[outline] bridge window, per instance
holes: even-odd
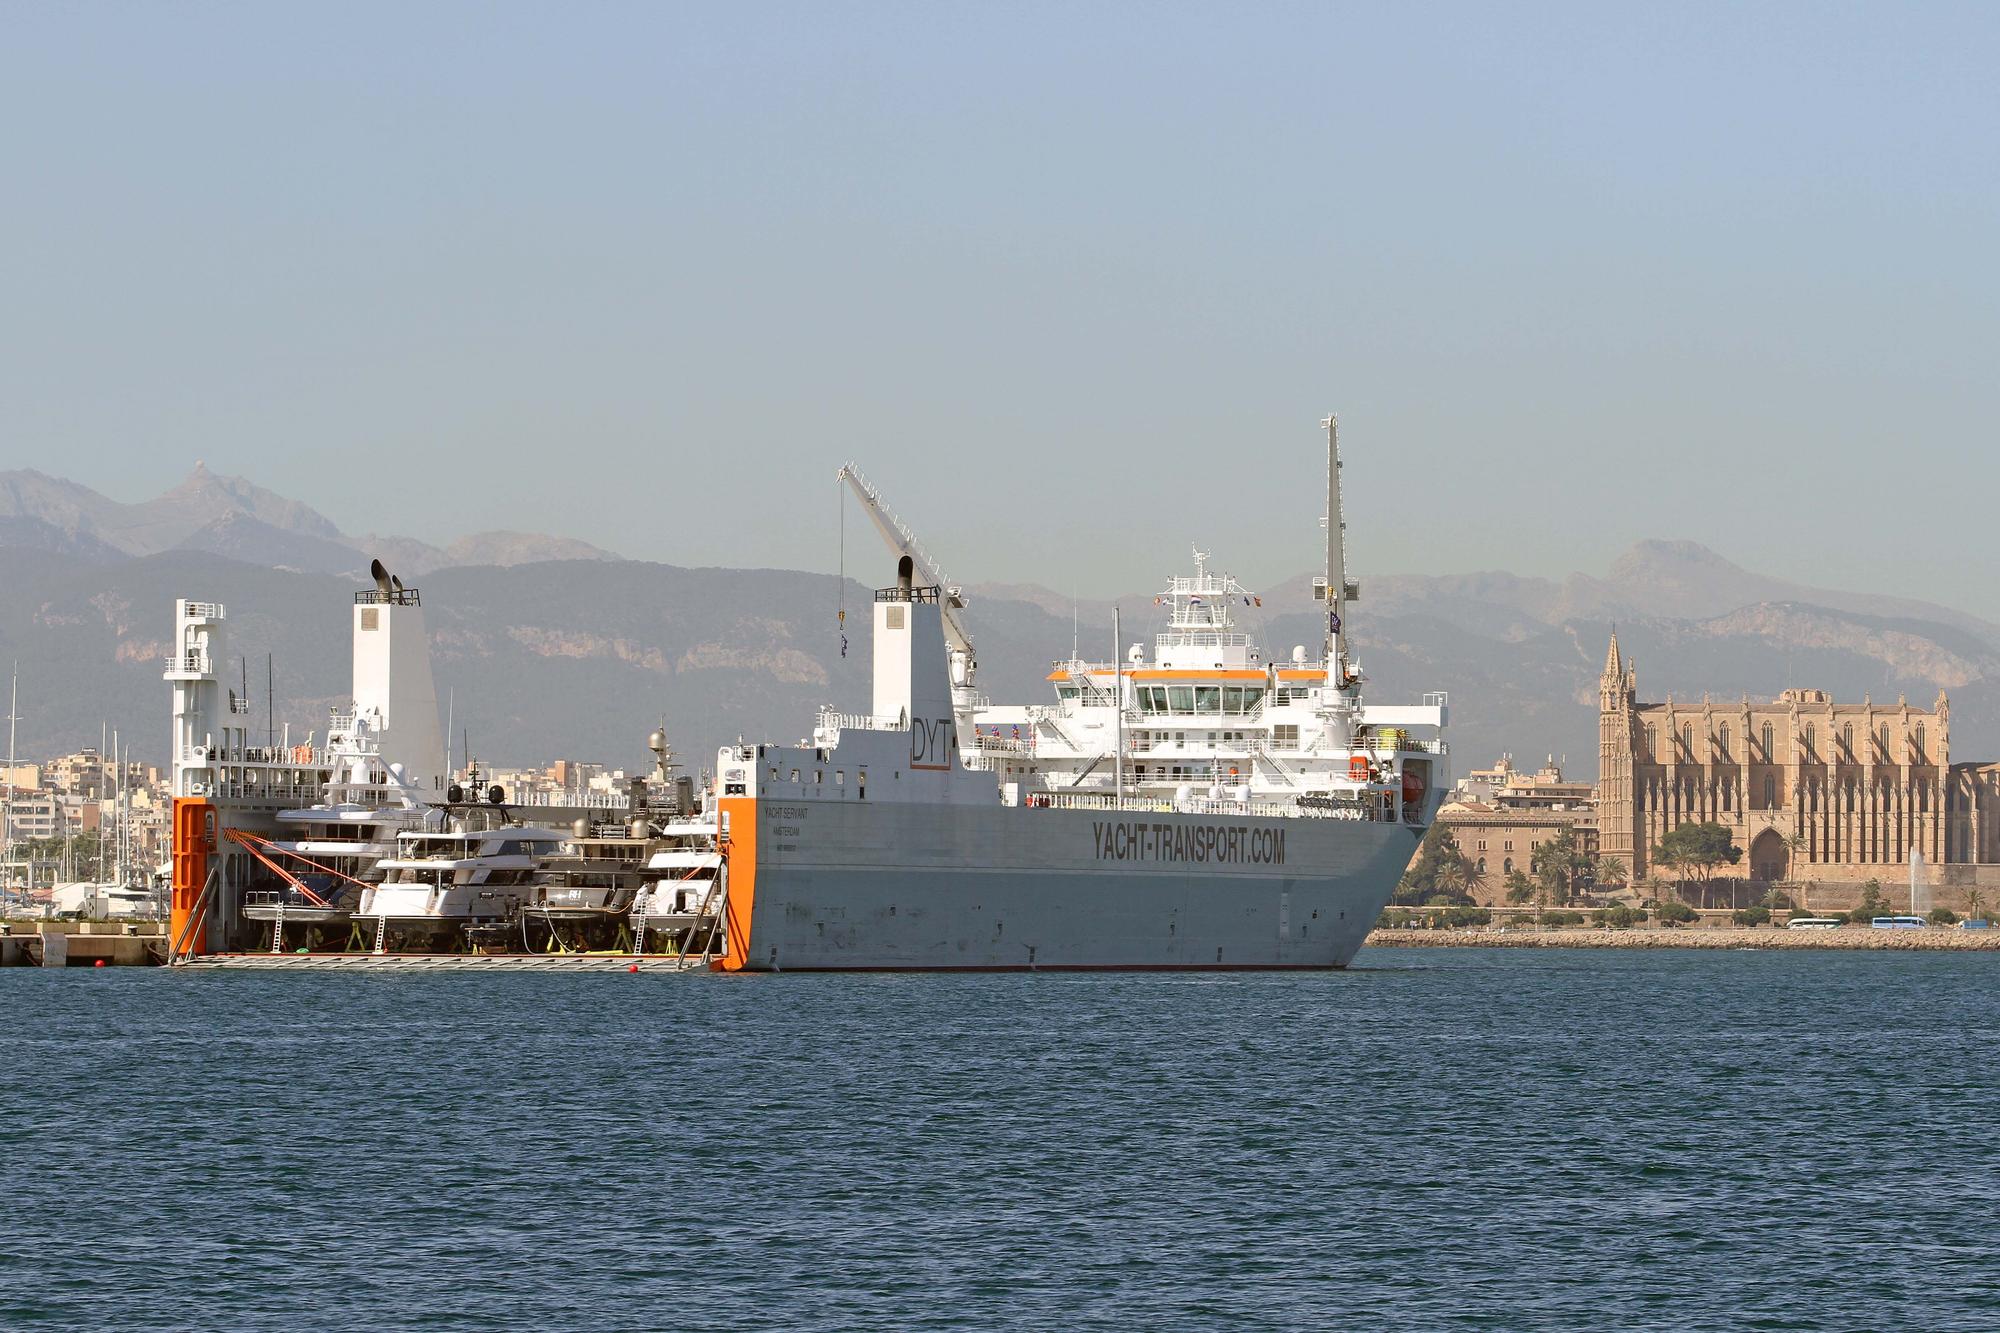
[[[1197,713],[1219,713],[1221,709],[1221,688],[1216,686],[1199,686],[1194,689]]]
[[[1189,686],[1172,686],[1168,691],[1172,711],[1186,713],[1194,711],[1194,695],[1193,688]]]
[[[1273,727],[1272,734],[1272,744],[1277,747],[1290,748],[1296,748],[1299,741],[1299,724],[1281,724]]]

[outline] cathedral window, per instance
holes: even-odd
[[[1926,737],[1926,730],[1924,724],[1920,723],[1914,728],[1913,742],[1913,760],[1920,763],[1925,761]]]
[[[1775,762],[1773,748],[1774,733],[1771,724],[1767,722],[1762,726],[1761,735],[1761,746],[1765,762]]]
[[[1804,730],[1804,745],[1807,759],[1817,763],[1816,742],[1816,727],[1808,722]]]
[[[1718,744],[1725,762],[1729,758],[1730,734],[1728,725],[1724,723],[1718,729]]]
[[[1764,778],[1764,800],[1765,808],[1769,809],[1778,807],[1775,775],[1766,774]]]
[[[1853,746],[1854,740],[1852,723],[1843,724],[1841,736],[1842,748],[1848,760],[1852,762],[1854,758],[1854,750]]]
[[[1692,760],[1694,755],[1692,724],[1684,724],[1682,731],[1682,746],[1685,757]]]
[[[1655,726],[1649,723],[1644,726],[1644,742],[1646,758],[1651,759],[1655,757],[1657,750],[1657,739]]]
[[[1879,728],[1878,739],[1881,759],[1886,761],[1890,756],[1890,729],[1886,723]]]

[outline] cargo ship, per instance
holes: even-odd
[[[1346,575],[1337,420],[1327,417],[1324,573],[1313,581],[1323,632],[1316,656],[1302,646],[1275,662],[1236,622],[1261,599],[1196,553],[1194,575],[1174,577],[1155,601],[1167,618],[1150,651],[1136,643],[1107,662],[1059,661],[1049,676],[1054,698],[1040,705],[996,706],[979,693],[963,597],[851,466],[841,471],[897,558],[897,580],[873,594],[873,693],[868,714],[822,711],[810,743],[722,746],[715,776],[727,971],[1341,968],[1352,960],[1432,818],[1447,784],[1447,698],[1436,693],[1409,707],[1364,704],[1365,675],[1349,653],[1347,615],[1360,590]]]

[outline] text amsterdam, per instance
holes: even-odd
[[[1284,829],[1172,824],[1129,821],[1092,821],[1098,860],[1119,861],[1181,862],[1197,864],[1284,864]]]

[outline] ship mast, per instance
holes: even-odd
[[[1324,585],[1320,592],[1327,604],[1324,656],[1329,682],[1337,688],[1344,688],[1347,676],[1346,632],[1347,582],[1344,566],[1344,526],[1341,503],[1337,416],[1331,414],[1320,423],[1327,430],[1327,499]]]

